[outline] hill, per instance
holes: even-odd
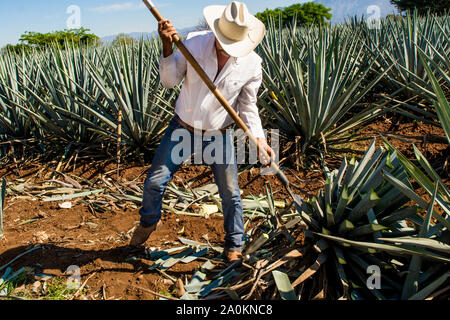
[[[145,40],[150,39],[154,36],[157,37],[158,35],[157,31],[153,31],[155,32],[137,32],[127,33],[126,35],[131,37],[137,40],[143,39]],[[100,39],[104,44],[108,44],[113,42],[114,40],[118,35],[119,34],[114,34],[116,35],[105,36]],[[188,28],[180,29],[179,32],[182,36],[186,35],[190,32],[195,30],[195,27],[190,27]]]

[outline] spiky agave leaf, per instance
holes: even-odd
[[[448,101],[436,77],[431,68],[428,64],[428,60],[432,60],[424,55],[424,54],[420,52],[420,55],[423,62],[428,76],[431,82],[435,94],[437,98],[431,101],[434,105],[440,121],[442,127],[446,135],[447,139],[450,144],[450,106]],[[444,72],[441,68],[437,67],[437,68],[442,74]],[[446,81],[450,84],[449,80]]]
[[[413,145],[415,155],[421,165],[422,169],[418,167],[394,147],[385,139],[383,139],[386,148],[396,153],[399,159],[408,175],[418,183],[431,196],[433,195],[434,185],[434,181],[439,184],[438,193],[436,199],[437,204],[442,208],[447,216],[446,221],[450,222],[450,193],[448,189],[428,162],[420,151]]]

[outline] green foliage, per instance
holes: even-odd
[[[404,11],[411,10],[417,8],[420,14],[426,14],[429,10],[433,13],[442,14],[446,14],[449,8],[449,4],[448,0],[391,0],[391,3],[397,7],[400,11]]]
[[[81,28],[79,29],[66,29],[61,31],[57,31],[49,33],[43,33],[27,31],[19,39],[20,43],[16,45],[8,45],[3,48],[3,52],[11,51],[17,53],[19,53],[23,51],[28,52],[33,48],[41,49],[57,44],[62,48],[65,48],[68,44],[71,46],[83,46],[100,45],[101,43],[100,39],[96,34],[88,33],[89,29]]]
[[[331,9],[325,7],[324,5],[312,2],[301,4],[295,4],[283,9],[277,8],[273,10],[267,9],[263,12],[256,14],[256,17],[262,21],[266,26],[272,18],[277,26],[280,22],[280,17],[284,27],[294,22],[298,25],[306,25],[317,24],[322,25],[326,23],[326,20],[331,20],[332,14],[330,13]]]
[[[45,300],[66,300],[72,296],[77,290],[74,288],[70,288],[68,287],[65,279],[55,279],[47,283],[47,289],[45,294],[43,298]]]
[[[449,17],[440,17],[430,14],[421,17],[415,9],[404,17],[398,16],[382,20],[378,29],[370,29],[364,21],[354,27],[362,29],[363,39],[367,54],[373,54],[376,58],[376,64],[379,69],[388,71],[383,81],[384,87],[393,90],[402,90],[404,95],[410,98],[416,95],[429,101],[433,101],[437,98],[433,90],[431,80],[426,71],[426,64],[420,55],[425,55],[429,63],[429,67],[439,83],[446,78],[449,84],[448,69],[450,62],[448,56],[450,52],[449,42],[450,22]],[[421,103],[411,99],[405,102],[398,94],[394,99],[401,105],[394,111],[421,121],[427,121],[432,124],[437,122],[437,115],[424,107]]]
[[[135,39],[123,33],[121,33],[116,37],[112,43],[113,46],[122,45],[131,45],[135,43],[136,41]]]
[[[278,25],[280,21],[280,17],[283,21],[285,21],[284,16],[284,12],[282,9],[278,8],[277,9],[271,10],[272,9],[267,9],[264,11],[256,14],[256,17],[260,20],[267,26],[272,18],[273,22],[277,25]]]

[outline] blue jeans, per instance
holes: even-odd
[[[192,154],[197,157],[199,153],[208,153],[212,155],[212,160],[216,154],[214,150],[218,151],[217,157],[220,161],[208,160],[216,182],[222,202],[222,206],[224,218],[225,241],[224,248],[232,251],[241,249],[244,230],[243,211],[238,180],[238,171],[231,131],[214,136],[222,140],[223,150],[216,150],[211,144],[216,139],[203,138],[182,127],[179,123],[172,119],[168,126],[154,157],[151,167],[148,172],[144,185],[143,202],[142,207],[139,212],[141,216],[140,222],[143,227],[147,227],[157,224],[161,218],[162,202],[167,185],[172,179],[175,172],[180,168],[183,161],[191,158]],[[177,132],[182,132],[185,139],[178,138]],[[180,150],[181,144],[186,152],[174,152]]]

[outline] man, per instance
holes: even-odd
[[[172,38],[177,32],[169,20],[159,22],[159,34],[163,43],[163,51],[160,63],[160,74],[162,85],[166,88],[172,88],[184,80],[181,92],[176,104],[174,117],[170,123],[158,148],[144,184],[143,206],[140,211],[141,219],[140,224],[133,235],[130,245],[137,246],[143,244],[156,229],[161,217],[162,199],[168,183],[183,163],[174,160],[176,147],[180,144],[177,133],[181,128],[188,133],[187,143],[189,152],[183,153],[182,160],[190,158],[193,153],[202,152],[211,148],[211,144],[218,141],[210,141],[205,138],[198,143],[198,134],[207,136],[208,132],[220,132],[215,138],[221,140],[223,150],[215,150],[215,160],[210,165],[221,197],[224,217],[225,240],[223,257],[230,262],[238,260],[242,257],[242,237],[244,233],[243,211],[238,180],[238,170],[231,131],[226,129],[232,125],[233,121],[182,54],[178,51],[174,54],[172,46]],[[204,9],[204,16],[211,30],[190,33],[184,44],[208,75],[223,95],[234,108],[269,155],[273,156],[273,150],[267,145],[256,104],[258,91],[262,81],[262,73],[261,58],[253,51],[265,36],[265,25],[249,13],[245,4],[234,1],[227,6],[210,6]]]

